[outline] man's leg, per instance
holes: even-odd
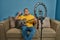
[[[27,32],[27,28],[28,27],[24,26],[22,28],[22,34],[24,38],[24,40],[27,40],[27,34],[28,36]]]
[[[36,29],[33,27],[28,29],[30,30],[30,33],[28,39],[28,40],[32,40],[33,37],[35,33]]]

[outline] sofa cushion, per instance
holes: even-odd
[[[22,35],[21,34],[21,30],[20,29],[13,28],[9,29],[6,33],[7,37],[21,37]]]
[[[22,38],[22,31],[19,29],[13,28],[9,30],[6,32],[7,37],[17,37]],[[37,29],[36,32],[33,38],[39,38],[40,34],[39,36],[39,31]]]
[[[56,37],[56,32],[51,28],[43,28],[42,35],[42,37]],[[40,32],[41,32],[41,31],[40,30]]]
[[[40,34],[39,36],[39,32],[36,28],[36,31],[33,37],[34,38],[39,38]]]
[[[25,40],[22,38],[23,39],[19,38],[9,38],[6,40]],[[38,38],[36,39],[31,39],[34,40],[41,40]]]
[[[16,38],[9,38],[6,40],[22,40],[24,39]]]
[[[42,38],[42,40],[55,40],[55,38]]]
[[[13,28],[9,30],[6,32],[7,37],[22,37],[22,33],[20,29]],[[42,35],[44,37],[56,37],[56,32],[51,28],[43,28]],[[40,29],[40,33],[37,29],[36,32],[34,36],[34,38],[38,38],[40,35],[41,31]]]

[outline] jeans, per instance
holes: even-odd
[[[36,31],[34,27],[29,27],[31,28],[24,26],[22,28],[22,34],[24,38],[24,40],[32,40],[33,36],[34,36],[35,32]],[[30,33],[28,35],[28,30]]]

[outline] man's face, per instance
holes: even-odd
[[[29,13],[28,9],[25,9],[25,13],[23,14],[28,15]]]

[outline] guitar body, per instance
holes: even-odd
[[[16,27],[14,27],[19,29],[23,26],[25,26],[25,21],[23,20],[16,20],[15,23]]]
[[[26,23],[28,22],[32,22],[33,19],[27,21],[26,20],[16,20],[15,23],[17,29],[18,27],[18,29],[22,27],[22,26],[26,26]]]

